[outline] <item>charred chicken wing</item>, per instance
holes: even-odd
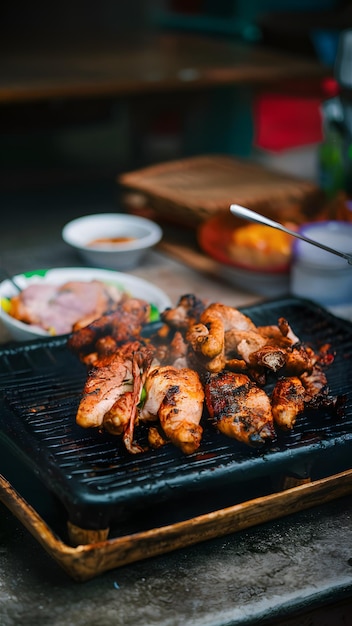
[[[198,322],[201,314],[205,308],[204,302],[192,294],[188,294],[181,296],[175,308],[168,308],[161,313],[161,319],[171,327],[186,330],[190,324]]]
[[[187,368],[178,369],[172,366],[159,366],[151,369],[147,377],[145,385],[146,397],[145,403],[139,414],[139,419],[146,421],[158,419],[165,437],[186,454],[194,452],[200,445],[203,430],[200,424],[203,410],[204,390],[198,375],[195,371]]]
[[[127,450],[133,453],[142,452],[142,448],[135,440],[135,427],[139,422],[148,425],[148,442],[151,447],[156,448],[170,442],[189,455],[199,448],[203,432],[201,421],[205,404],[208,413],[217,429],[222,433],[252,447],[260,446],[276,437],[275,426],[285,430],[291,430],[305,407],[338,406],[335,398],[329,396],[324,367],[333,360],[326,345],[317,353],[300,341],[284,317],[279,318],[277,324],[258,326],[247,316],[235,308],[218,303],[207,306],[195,296],[187,295],[181,297],[176,307],[165,310],[161,315],[162,325],[151,335],[143,336],[142,329],[149,322],[150,304],[137,298],[122,298],[114,311],[73,332],[68,341],[69,346],[90,369],[76,417],[77,423],[83,427],[103,427],[112,434],[121,436]],[[272,382],[276,375],[276,383],[270,398],[263,387],[268,382]]]
[[[76,423],[85,428],[103,426],[114,434],[123,434],[125,445],[132,452],[140,451],[140,449],[133,449],[133,433],[137,412],[137,407],[141,396],[144,380],[151,363],[153,354],[149,348],[137,342],[126,343],[117,353],[100,360],[98,365],[91,370],[88,375],[76,416]]]
[[[226,362],[225,355],[225,333],[232,329],[243,330],[255,330],[256,328],[253,322],[245,315],[235,308],[218,303],[215,303],[208,306],[201,315],[199,323],[191,325],[188,331],[186,338],[190,343],[195,353],[199,355],[201,361],[209,372],[220,372],[224,367]]]
[[[265,391],[259,387],[244,374],[225,371],[216,374],[210,375],[205,385],[205,401],[209,414],[219,431],[226,435],[251,446],[256,447],[263,445],[266,441],[274,439],[275,435],[270,400]]]
[[[275,423],[283,430],[290,430],[294,427],[298,415],[303,411],[305,404],[305,389],[298,377],[292,376],[294,377],[283,377],[278,380],[274,388],[271,399],[272,407],[272,411]]]
[[[68,339],[68,347],[84,362],[91,364],[96,360],[107,353],[111,353],[111,346],[114,342],[116,346],[139,338],[143,325],[148,322],[150,313],[150,304],[143,300],[136,298],[125,298],[118,305],[116,309],[112,313],[104,315],[86,326],[82,328],[76,329]],[[106,345],[105,337],[109,337],[107,352],[103,351]]]

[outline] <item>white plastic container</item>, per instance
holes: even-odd
[[[313,300],[326,307],[352,304],[352,265],[345,259],[296,238],[293,248],[293,260],[291,269],[290,288],[292,295]],[[300,233],[311,239],[342,252],[352,253],[352,222],[326,221],[307,224],[300,229]]]

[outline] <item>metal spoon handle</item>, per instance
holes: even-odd
[[[345,253],[329,247],[321,243],[304,236],[292,230],[285,227],[281,224],[262,215],[254,211],[236,204],[230,206],[230,212],[238,217],[241,217],[249,221],[266,225],[286,233],[322,249],[345,259],[352,265],[352,254]]]

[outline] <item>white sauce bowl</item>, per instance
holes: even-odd
[[[76,250],[83,261],[90,266],[119,270],[125,270],[134,268],[142,261],[147,252],[161,240],[163,234],[161,228],[154,222],[143,217],[114,213],[88,215],[77,218],[65,225],[62,231],[62,237],[65,242]],[[96,243],[98,239],[105,239],[105,243]],[[113,239],[122,239],[118,242],[113,242]],[[124,237],[128,241],[123,241]]]

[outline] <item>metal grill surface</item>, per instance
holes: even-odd
[[[314,474],[318,477],[343,470],[350,466],[352,439],[352,325],[331,315],[313,303],[289,298],[241,309],[258,325],[275,324],[281,315],[286,318],[297,335],[315,349],[324,344],[330,344],[336,358],[326,371],[331,394],[345,397],[342,415],[338,416],[327,409],[305,412],[298,420],[292,434],[278,433],[277,440],[261,451],[249,448],[216,432],[210,423],[204,422],[204,434],[200,449],[188,457],[171,445],[132,456],[121,446],[120,439],[105,432],[80,429],[74,421],[87,370],[66,347],[66,338],[45,339],[3,348],[0,352],[0,442],[55,494],[64,506],[71,521],[87,528],[104,527],[134,511],[165,502],[175,503],[187,494],[206,495],[217,489],[231,489],[233,501],[240,500],[249,483],[259,481],[265,476],[276,477],[284,473],[302,477]],[[138,435],[143,439],[144,435],[142,427]]]

